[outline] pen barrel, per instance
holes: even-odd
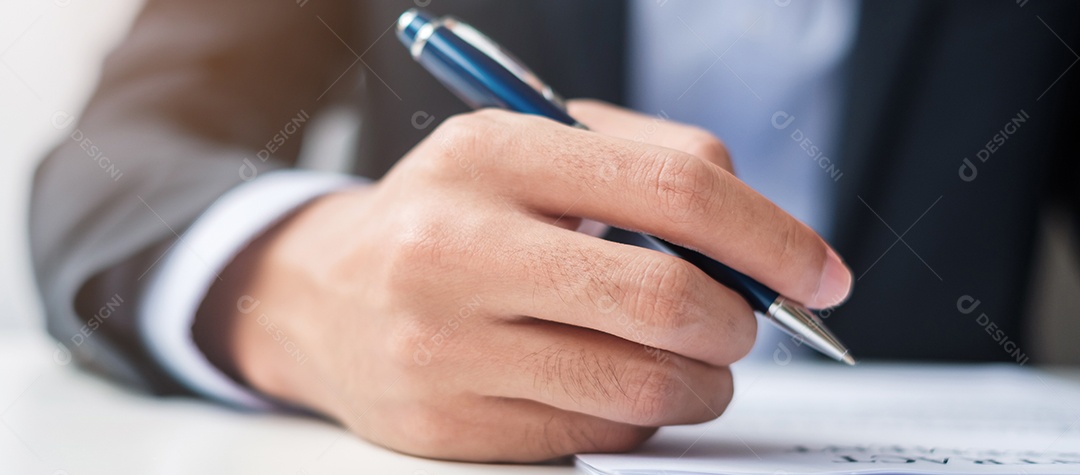
[[[418,62],[464,102],[474,109],[492,107],[546,117],[574,127],[577,123],[562,107],[561,100],[544,84],[510,55],[474,29],[451,18],[435,19],[418,11],[403,25],[399,25],[398,35]]]
[[[704,255],[698,252],[663,240],[646,234],[628,231],[611,226],[603,238],[610,241],[651,249],[681,258],[691,263],[715,280],[733,290],[745,299],[756,312],[767,313],[770,307],[778,298],[779,294],[746,275]]]

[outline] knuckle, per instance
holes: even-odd
[[[461,216],[454,218],[438,216],[429,209],[411,213],[405,210],[405,223],[391,237],[386,250],[385,265],[381,266],[388,296],[416,300],[418,292],[422,293],[428,290],[427,284],[445,278],[451,274],[459,276],[472,269],[474,264],[486,257],[487,238],[480,232],[479,225]]]
[[[390,251],[390,260],[393,271],[392,276],[399,277],[409,277],[414,275],[419,271],[426,271],[439,266],[449,260],[455,246],[453,242],[457,238],[451,224],[436,218],[421,218],[414,220],[412,225],[397,233]]]
[[[470,116],[480,120],[482,120],[491,125],[505,124],[512,121],[520,115],[502,109],[492,108],[483,108],[464,114],[466,116]]]
[[[617,259],[599,252],[592,252],[582,249],[564,249],[553,255],[564,256],[575,256],[575,259],[553,259],[548,267],[550,280],[546,284],[555,291],[560,293],[567,300],[577,297],[581,303],[602,313],[609,313],[615,310],[627,294],[626,289],[614,283],[611,277],[619,272],[621,264]]]
[[[714,170],[700,160],[684,156],[666,157],[647,161],[645,176],[646,182],[651,188],[648,195],[652,200],[651,205],[668,219],[677,224],[684,224],[693,220],[697,216],[706,216],[715,205],[719,183],[716,179]]]
[[[435,133],[440,136],[439,138],[447,141],[475,139],[485,131],[494,127],[497,120],[489,111],[483,110],[454,115],[450,117],[446,120],[436,129]]]
[[[410,312],[406,317],[415,319],[440,318],[436,313],[438,305],[447,305],[451,309],[459,308],[449,306],[452,299],[470,296],[464,293],[451,293],[445,283],[452,280],[471,281],[486,272],[494,272],[491,267],[501,252],[496,244],[498,240],[487,232],[494,218],[469,214],[449,215],[440,207],[408,206],[402,209],[396,223],[389,226],[396,229],[388,231],[378,261],[359,269],[354,266],[341,272],[377,274],[375,292],[380,296],[379,303],[387,308]]]
[[[434,161],[433,168],[442,173],[464,172],[482,163],[488,152],[497,146],[502,135],[498,117],[490,111],[479,111],[453,116],[444,121],[432,134],[426,144],[430,147],[434,147],[435,153],[424,154]]]
[[[486,120],[475,114],[463,114],[450,117],[437,127],[431,136],[437,144],[442,145],[470,146],[477,142],[482,133],[482,129],[487,127]]]
[[[577,404],[589,405],[619,403],[621,407],[628,407],[633,393],[631,389],[635,375],[635,367],[644,363],[630,362],[603,351],[591,351],[581,347],[569,347],[556,344],[528,356],[530,371],[533,375],[533,389],[537,394],[560,399],[564,398]]]
[[[663,258],[647,263],[641,275],[640,291],[634,293],[637,299],[634,311],[635,315],[648,322],[649,326],[663,333],[664,339],[669,339],[687,329],[693,319],[695,296],[695,274],[689,264],[677,259]]]
[[[544,459],[553,458],[583,450],[575,443],[576,435],[579,431],[563,423],[563,418],[553,415],[543,422],[532,426],[523,433],[523,445],[529,448],[530,452],[538,458]]]
[[[729,154],[724,142],[713,134],[703,129],[693,128],[687,140],[686,151],[693,155],[718,165],[727,166],[729,159]]]
[[[560,392],[573,401],[593,400],[609,397],[607,385],[597,383],[615,372],[616,362],[608,358],[580,349],[572,349],[554,345],[539,353],[539,372],[534,380],[537,390],[543,393]]]
[[[630,380],[629,387],[631,396],[630,405],[630,422],[636,425],[653,427],[661,425],[678,409],[679,381],[672,370],[655,366],[648,369],[642,370]]]
[[[574,98],[566,101],[567,107],[570,108],[584,108],[607,109],[611,107],[611,105],[601,100],[590,98]]]
[[[536,451],[543,454],[545,458],[556,457],[576,453],[593,451],[596,444],[590,427],[586,424],[576,424],[567,420],[567,418],[553,415],[542,425],[537,437],[533,437]]]

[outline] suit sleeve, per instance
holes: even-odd
[[[273,171],[232,189],[217,200],[190,226],[145,279],[140,307],[137,312],[136,324],[150,353],[169,375],[185,387],[200,395],[238,407],[254,409],[268,409],[276,406],[271,401],[227,375],[211,362],[196,344],[193,334],[193,325],[197,313],[209,290],[225,267],[253,240],[305,203],[322,195],[347,188],[365,186],[359,178],[334,173],[291,169]],[[252,303],[241,297],[236,303],[237,309]],[[250,316],[263,324],[266,317],[256,313]],[[254,312],[254,308],[244,307],[249,312]]]
[[[186,392],[152,357],[140,338],[138,312],[148,277],[189,226],[212,203],[229,190],[257,176],[295,163],[305,125],[322,107],[349,94],[356,84],[356,57],[349,48],[353,15],[349,2],[293,1],[149,0],[126,38],[107,58],[98,87],[77,123],[68,123],[66,111],[55,114],[52,123],[65,131],[63,141],[40,163],[34,176],[29,223],[32,258],[50,332],[58,341],[58,361],[69,356],[90,369],[129,384],[158,393]]]

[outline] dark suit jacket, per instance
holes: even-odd
[[[409,58],[390,30],[396,16],[413,2],[150,0],[126,40],[109,56],[98,88],[78,123],[36,171],[30,219],[34,261],[51,331],[82,363],[124,381],[165,393],[179,389],[150,358],[137,337],[134,315],[146,277],[191,222],[219,196],[242,181],[245,160],[262,172],[294,164],[303,133],[290,137],[263,162],[259,152],[297,114],[316,115],[329,104],[346,104],[364,115],[356,172],[377,178],[440,120],[466,109]],[[1080,209],[1077,166],[1080,68],[1072,69],[1080,43],[1080,3],[999,1],[867,1],[861,10],[857,43],[849,63],[841,153],[835,164],[843,172],[834,204],[839,222],[834,243],[859,277],[852,300],[828,316],[828,322],[860,357],[950,360],[1016,360],[1016,351],[984,330],[990,320],[1022,351],[1025,342],[1020,319],[1027,290],[1039,206],[1054,198]],[[591,96],[618,103],[623,99],[626,4],[609,0],[463,1],[441,0],[430,5],[436,13],[454,13],[507,46],[566,97]],[[437,121],[421,131],[412,126],[413,115],[422,110]]]

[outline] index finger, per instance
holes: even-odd
[[[817,309],[841,303],[851,291],[852,275],[837,255],[816,233],[726,171],[689,154],[662,147],[571,128],[541,118],[505,113],[488,113],[488,117],[504,124],[484,136],[496,150],[498,165],[492,167],[493,173],[509,175],[494,184],[507,184],[506,193],[547,214],[580,216],[628,229],[646,232],[705,254],[752,277],[784,295]],[[520,183],[537,183],[543,186],[521,187]]]

